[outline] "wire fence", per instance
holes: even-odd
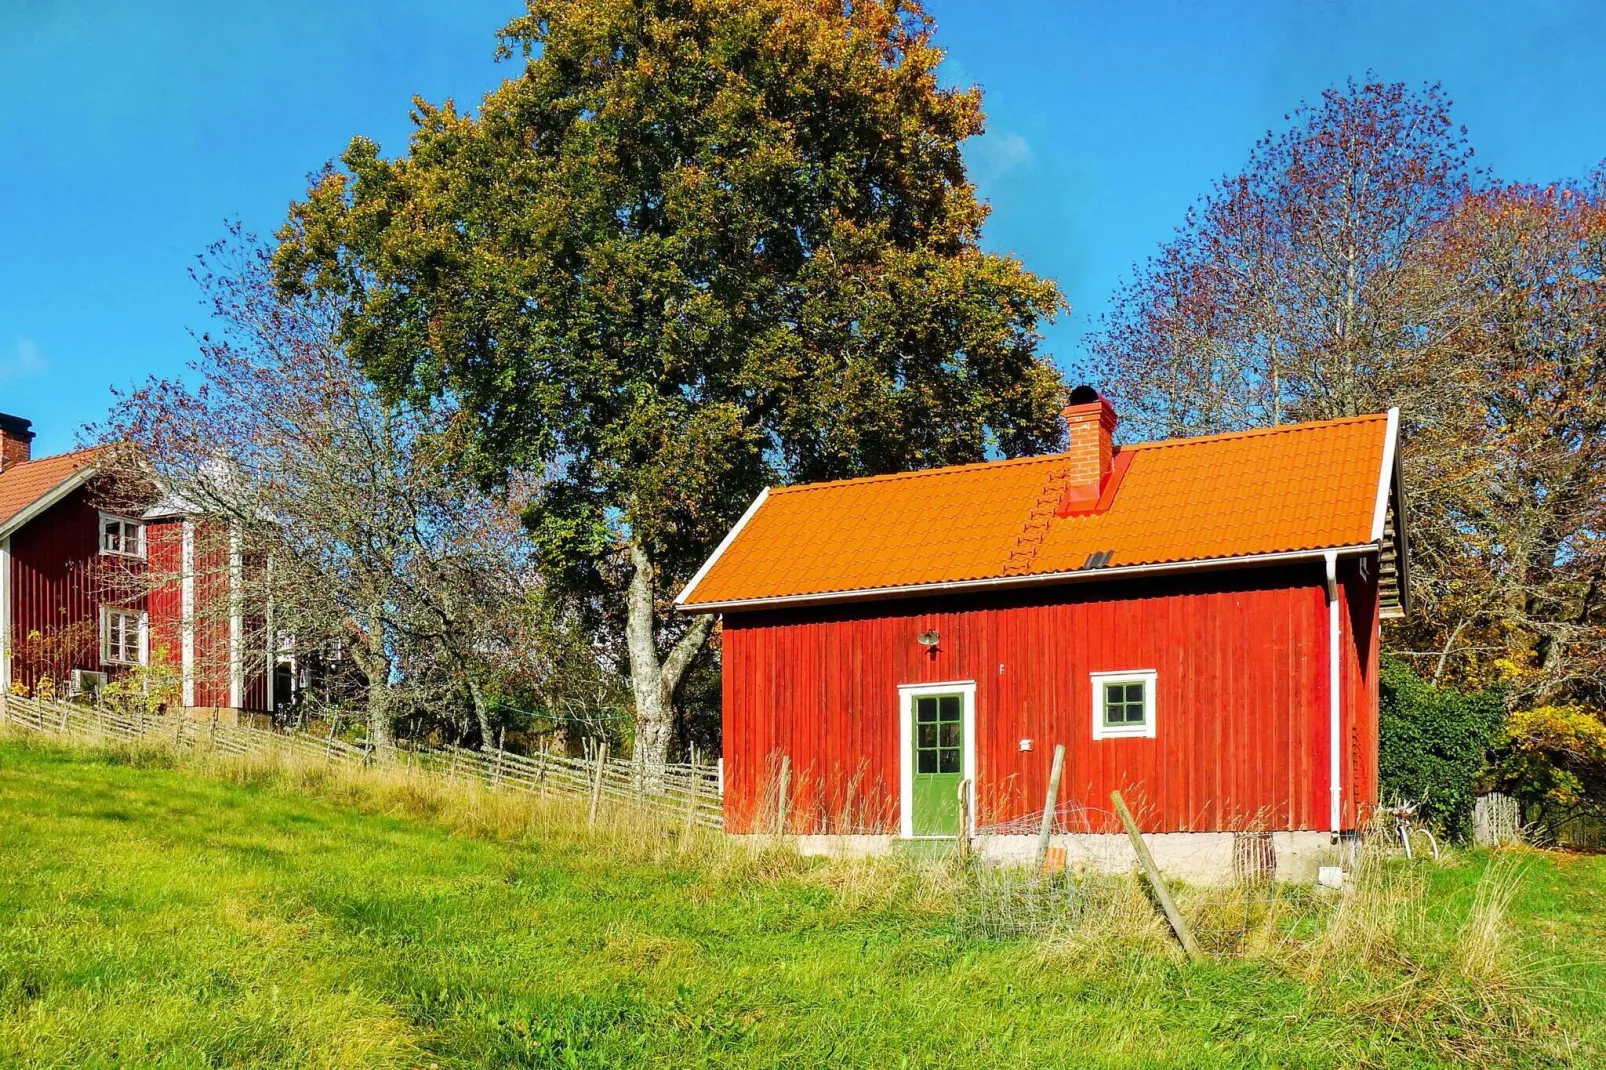
[[[481,751],[451,746],[429,747],[403,742],[391,756],[329,735],[228,724],[218,719],[197,720],[181,712],[161,715],[12,695],[0,695],[0,723],[45,736],[96,744],[122,743],[231,756],[320,763],[332,767],[358,768],[388,765],[447,783],[474,784],[487,790],[594,799],[598,806],[628,803],[663,816],[717,829],[723,826],[721,766],[690,763],[650,766],[637,759],[609,759],[604,752],[592,757],[575,757],[550,750],[526,755],[495,748]]]

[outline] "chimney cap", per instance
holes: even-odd
[[[14,415],[0,413],[0,433],[30,442],[35,438],[35,433],[31,431],[31,421]]]
[[[1101,400],[1101,395],[1093,386],[1083,384],[1076,387],[1071,391],[1069,401],[1070,405],[1081,405],[1090,404]]]

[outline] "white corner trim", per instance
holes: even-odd
[[[755,498],[741,517],[725,536],[711,555],[696,572],[675,598],[674,603],[677,607],[683,605],[691,591],[703,580],[714,565],[768,498],[769,488],[765,486]]]
[[[0,542],[0,693],[9,694],[12,677],[12,637],[11,574],[11,540],[8,534]]]
[[[181,548],[181,673],[182,687],[181,702],[184,707],[194,707],[196,703],[195,656],[195,577],[194,573],[195,533],[193,521],[186,518],[182,523]]]
[[[1326,577],[1328,641],[1329,737],[1330,827],[1334,835],[1341,833],[1341,762],[1340,757],[1341,715],[1340,644],[1340,620],[1337,578],[1337,554],[1329,551],[1326,556]]]
[[[84,485],[96,474],[96,469],[91,466],[74,472],[0,526],[0,536],[8,537],[45,512],[70,494]]]
[[[244,639],[243,604],[243,543],[239,525],[231,525],[229,535],[229,698],[231,708],[238,710],[243,707],[244,691],[243,643]]]
[[[1157,669],[1090,672],[1092,704],[1092,738],[1096,740],[1125,738],[1156,738],[1156,707]],[[1103,723],[1103,703],[1102,686],[1108,683],[1141,683],[1145,685],[1145,720],[1141,726],[1108,726]]]
[[[975,703],[976,681],[952,681],[937,683],[899,686],[897,703],[900,747],[900,834],[904,839],[912,838],[913,778],[913,739],[914,698],[923,696],[960,693],[963,701],[963,743],[961,780],[970,780],[971,788],[968,803],[970,828],[975,828],[976,772],[975,736],[976,728]]]
[[[1388,501],[1395,465],[1398,435],[1399,410],[1396,406],[1388,410],[1383,454],[1378,481],[1371,536],[1373,543],[1380,543],[1384,535]]]

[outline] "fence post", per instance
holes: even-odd
[[[504,755],[503,744],[505,740],[505,727],[499,730],[496,745],[496,753],[491,781],[491,788],[494,792],[500,788]]]
[[[687,809],[682,834],[682,844],[690,835],[694,826],[699,798],[700,778],[696,770],[695,755],[695,749],[693,753],[692,772],[689,789]]]
[[[548,763],[552,744],[549,739],[546,745],[542,750],[537,772],[537,784],[539,788],[540,797],[544,799],[547,793],[546,777]]]
[[[780,772],[776,819],[776,830],[775,834],[778,838],[785,835],[788,812],[788,794],[791,771],[791,763],[789,755],[782,755]]]
[[[588,825],[594,825],[598,814],[608,754],[608,740],[603,740],[599,749],[588,821]]]
[[[1046,794],[1036,853],[1036,865],[1040,869],[1044,864],[1054,824],[1054,820],[1057,810],[1057,799],[1064,769],[1065,749],[1064,744],[1057,744],[1053,756],[1048,788]]]
[[[1190,960],[1199,961],[1204,957],[1194,938],[1192,931],[1180,914],[1142,836],[1120,792],[1112,791],[1111,800],[1128,834],[1143,869],[1166,917]]]

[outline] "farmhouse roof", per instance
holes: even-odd
[[[0,536],[8,535],[43,510],[82,484],[92,475],[94,463],[102,451],[100,446],[9,465],[0,471]]]
[[[766,490],[676,600],[682,612],[709,612],[923,594],[946,590],[1067,582],[1132,573],[1249,565],[1293,558],[1379,551],[1385,616],[1402,615],[1407,599],[1404,532],[1400,524],[1396,412],[1116,447],[1094,502],[1070,508],[1072,454],[1057,454]]]

